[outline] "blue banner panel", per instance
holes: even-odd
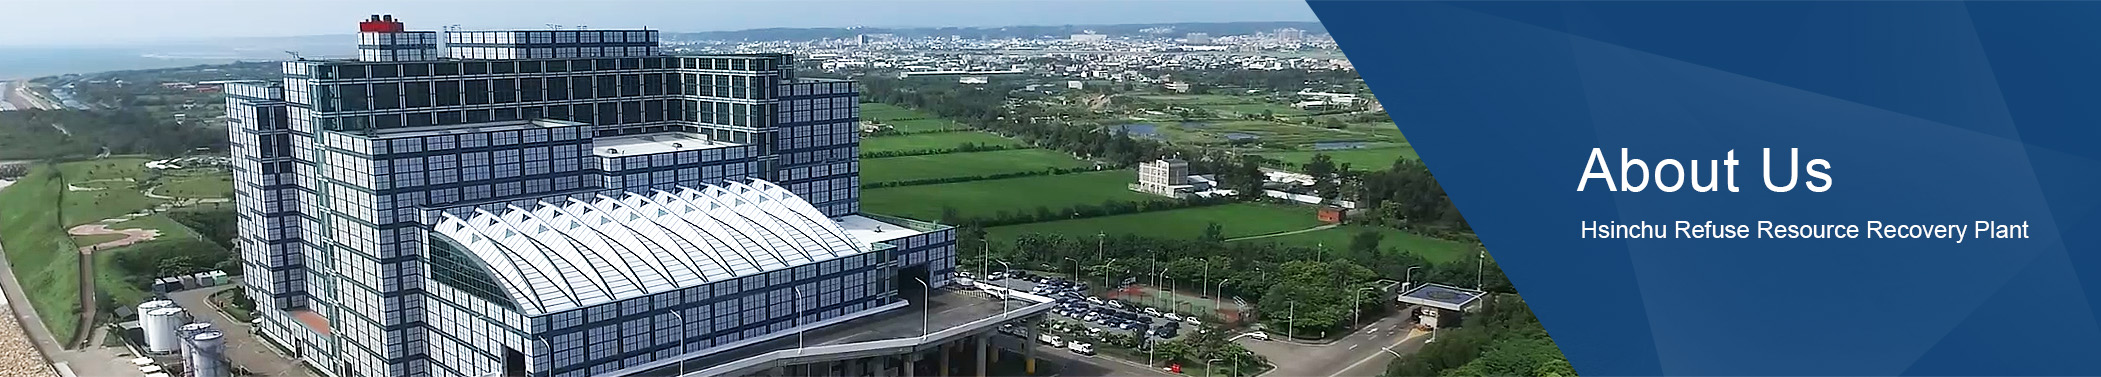
[[[2101,375],[2101,333],[2095,306],[2101,303],[2101,163],[2101,2],[1412,2],[1316,0],[1310,3],[1581,374],[1595,375]]]

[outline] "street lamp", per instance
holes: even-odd
[[[1172,277],[1167,273],[1168,269],[1166,268],[1162,268],[1154,274],[1155,282],[1157,289],[1157,283],[1160,279],[1164,278],[1172,282]],[[1157,294],[1156,295],[1153,303],[1155,307],[1162,307],[1169,296]],[[1171,286],[1170,286],[1167,292],[1170,295],[1174,292]]]
[[[679,323],[680,346],[679,355],[684,355],[687,351],[687,339],[690,334],[686,334],[687,322],[676,308],[668,312],[677,318]],[[685,375],[685,365],[687,360],[681,357],[678,361],[678,373],[681,377]]]
[[[1287,313],[1288,318],[1287,327],[1287,339],[1295,339],[1295,300],[1290,300]]]
[[[930,285],[923,278],[914,277],[915,280],[921,283],[925,288],[923,301],[921,305],[923,313],[922,330],[921,340],[928,334],[928,324],[930,316],[930,310],[931,303],[930,299],[931,289]]]
[[[1080,261],[1076,259],[1068,257],[1062,259],[1064,259],[1072,261],[1075,269],[1072,278],[1073,281],[1078,282],[1083,280],[1080,271]]]
[[[1476,284],[1474,288],[1477,290],[1483,290],[1483,285],[1485,269],[1485,250],[1477,252],[1477,261]]]
[[[1012,289],[1008,287],[1008,279],[1002,279],[1000,285],[1004,292],[1001,297],[1002,307],[1002,319],[1008,318],[1008,308],[1011,301],[1009,298],[1013,295]],[[1003,261],[994,261],[1003,265],[1003,272],[1011,274],[1012,269],[1010,263]]]
[[[1113,288],[1115,288],[1111,283],[1112,273],[1111,275],[1107,269],[1117,260],[1114,258],[1110,258],[1100,266],[1104,269],[1104,283],[1102,286],[1105,292],[1109,291]]]
[[[794,323],[798,329],[797,333],[798,341],[797,355],[800,356],[806,346],[806,341],[805,334],[806,330],[801,322],[802,317],[800,309],[800,302],[806,297],[802,293],[799,286],[791,287],[796,296],[791,304],[791,313],[794,317]]]
[[[1394,350],[1389,347],[1381,347],[1381,350],[1394,355],[1397,358],[1402,358],[1403,355]]]
[[[1222,308],[1220,301],[1220,297],[1222,296],[1222,287],[1226,282],[1232,280],[1229,278],[1225,279],[1221,279],[1217,284],[1216,287],[1213,291],[1214,306],[1213,307],[1214,312]]]
[[[1205,375],[1206,377],[1210,377],[1212,374],[1212,363],[1216,361],[1225,361],[1225,359],[1208,359],[1205,363],[1206,368]]]

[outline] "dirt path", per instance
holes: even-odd
[[[100,250],[111,249],[154,240],[160,236],[160,230],[134,228],[120,229],[110,229],[110,225],[130,220],[142,215],[134,214],[115,218],[105,219],[95,223],[73,227],[67,231],[69,235],[82,236],[121,234],[124,238],[92,245],[82,246],[78,249],[80,256],[79,268],[81,317],[73,344],[77,347],[85,345],[95,332],[95,315],[98,311],[96,299],[95,272],[93,253]]]
[[[1299,230],[1258,235],[1241,237],[1223,240],[1228,242],[1266,238],[1284,236],[1331,229],[1339,226],[1341,224],[1328,224],[1325,225]]]

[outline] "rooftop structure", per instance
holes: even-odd
[[[1412,288],[1398,296],[1397,300],[1403,303],[1413,304],[1445,310],[1458,311],[1469,310],[1482,295],[1482,291],[1431,283]]]

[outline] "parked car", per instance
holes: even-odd
[[[1142,312],[1147,315],[1157,317],[1163,315],[1159,311],[1154,308],[1145,308]]]
[[[1160,316],[1167,320],[1173,322],[1178,322],[1182,320],[1181,316],[1175,313],[1164,313]]]
[[[1244,336],[1249,338],[1258,340],[1267,341],[1271,340],[1271,337],[1265,332],[1257,331],[1244,334]]]
[[[1068,349],[1073,352],[1084,355],[1095,355],[1094,347],[1090,343],[1073,342],[1068,345]]]
[[[1064,344],[1063,340],[1056,335],[1050,334],[1042,334],[1038,336],[1038,341],[1043,344],[1057,346],[1063,346]]]
[[[1104,301],[1099,298],[1095,297],[1088,297],[1084,300],[1087,302],[1094,305],[1103,305]]]
[[[959,289],[974,289],[976,283],[973,279],[965,277],[958,277],[954,279],[954,284],[953,286]]]
[[[1185,317],[1184,322],[1185,322],[1191,325],[1202,325],[1201,321],[1195,315],[1192,315]]]

